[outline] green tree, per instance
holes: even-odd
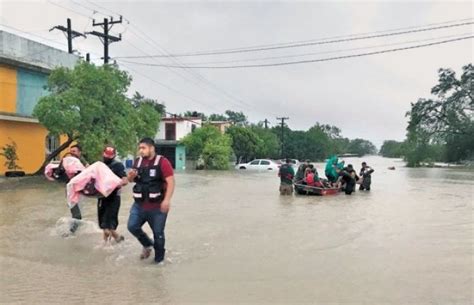
[[[208,118],[209,121],[227,121],[228,119],[228,117],[224,115],[220,114],[211,114]]]
[[[248,124],[247,116],[242,112],[238,112],[230,110],[227,110],[225,113],[227,117],[227,120],[233,122],[234,124],[244,126]]]
[[[227,129],[226,133],[229,135],[232,140],[232,148],[236,156],[239,163],[242,161],[249,161],[255,158],[262,148],[264,143],[254,131],[250,128],[234,125]]]
[[[431,91],[435,98],[427,99],[421,98],[415,103],[411,103],[411,109],[407,114],[409,121],[407,129],[407,148],[406,157],[409,166],[417,166],[426,159],[434,158],[439,159],[446,157],[446,153],[440,153],[439,145],[451,144],[445,147],[445,151],[455,152],[456,158],[449,154],[451,161],[458,161],[467,158],[472,158],[474,153],[474,144],[472,140],[474,136],[474,68],[471,63],[463,67],[463,72],[459,80],[452,69],[440,69],[438,83]],[[435,146],[430,148],[431,144]]]
[[[279,157],[280,143],[276,134],[269,129],[266,129],[261,126],[253,125],[251,128],[256,135],[261,139],[261,145],[257,148],[256,158],[265,158],[276,159]]]
[[[197,128],[193,133],[189,134],[181,141],[186,147],[188,157],[192,160],[197,160],[201,157],[204,162],[204,167],[208,169],[228,169],[229,161],[232,151],[232,147],[231,149],[232,141],[228,135],[223,135],[218,129],[213,126],[205,123],[201,128]]]
[[[136,91],[130,100],[132,104],[135,108],[139,108],[140,106],[145,104],[148,105],[152,106],[156,112],[160,113],[161,116],[164,116],[166,113],[166,106],[163,104],[154,99],[147,98]]]
[[[403,147],[404,142],[400,142],[393,140],[385,140],[382,145],[379,153],[384,157],[391,158],[399,158],[404,156]]]
[[[197,111],[193,111],[187,110],[189,111],[185,111],[182,116],[186,117],[201,118],[203,122],[204,121],[207,121],[207,117],[204,113]]]
[[[206,169],[221,170],[225,170],[229,168],[229,162],[232,152],[231,144],[232,142],[228,135],[223,135],[219,133],[219,137],[211,139],[205,143],[202,153],[202,158],[204,162],[204,166]]]
[[[126,93],[132,78],[125,72],[112,65],[96,66],[86,62],[80,62],[72,69],[61,67],[53,70],[48,79],[48,87],[50,94],[40,99],[34,110],[34,116],[49,130],[52,135],[67,135],[67,141],[49,155],[37,173],[41,173],[45,165],[73,142],[78,141],[82,146],[86,159],[91,162],[98,159],[105,144],[114,144],[120,153],[124,154],[133,152],[138,138],[146,136],[154,137],[160,118],[160,114],[156,109],[156,104],[149,102],[136,102],[145,100],[137,95],[135,99],[127,99]]]
[[[347,152],[353,154],[355,154],[361,156],[367,155],[374,154],[377,152],[376,146],[371,142],[367,140],[358,138],[356,139],[350,140],[350,142],[347,148]]]

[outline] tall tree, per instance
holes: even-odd
[[[410,165],[417,165],[430,155],[427,148],[430,145],[437,145],[451,143],[446,147],[449,149],[456,147],[457,161],[466,158],[472,158],[474,153],[474,144],[472,140],[474,134],[474,67],[471,63],[463,67],[463,72],[459,80],[452,69],[440,69],[438,75],[438,84],[432,88],[431,93],[435,96],[429,99],[421,98],[415,103],[411,103],[411,110],[406,114],[409,118],[407,141],[410,143],[406,158],[408,159]],[[462,150],[458,149],[462,146]]]
[[[149,136],[154,136],[161,116],[150,103],[142,103],[134,106],[133,101],[127,98],[126,94],[132,78],[125,72],[112,65],[96,66],[86,62],[80,62],[72,69],[61,67],[53,70],[48,79],[48,87],[50,94],[40,99],[34,110],[34,114],[42,125],[46,127],[52,135],[67,135],[67,140],[48,156],[42,166],[36,173],[41,173],[45,165],[73,142],[78,141],[83,147],[85,157],[90,161],[99,159],[103,146],[108,143],[115,145],[120,153],[125,154],[134,151],[138,137]]]

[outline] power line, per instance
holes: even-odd
[[[129,67],[128,65],[122,65],[124,66],[129,70],[130,70],[153,82],[169,90],[174,92],[179,95],[184,97],[194,102],[204,106],[212,108],[217,111],[220,111],[212,105],[206,104],[192,97],[188,96],[185,94],[174,88],[156,80],[140,72],[139,71]]]
[[[464,36],[471,34],[473,32],[465,32],[465,33],[450,35],[440,36],[432,38],[412,40],[399,42],[382,44],[352,48],[348,48],[342,49],[321,51],[317,52],[303,53],[289,55],[273,56],[265,57],[249,58],[229,60],[216,61],[198,62],[188,62],[185,64],[190,66],[195,65],[220,64],[227,63],[252,62],[255,61],[263,61],[276,59],[291,58],[303,57],[315,55],[325,54],[340,53],[344,52],[362,50],[378,48],[398,45],[402,45],[412,43],[419,43],[428,41],[432,41],[441,39],[457,37]]]
[[[394,32],[390,33],[369,35],[357,37],[354,37],[319,41],[302,42],[290,44],[273,46],[242,49],[223,51],[209,51],[189,53],[162,55],[153,55],[153,57],[180,57],[199,56],[218,55],[240,53],[256,52],[272,50],[302,47],[337,43],[354,41],[393,36],[424,32],[437,30],[470,25],[474,24],[474,22],[463,22],[454,24],[432,27]],[[142,56],[123,56],[122,58],[149,58]]]
[[[196,52],[194,53],[211,52],[217,52],[226,51],[241,50],[257,48],[273,46],[279,46],[290,45],[296,43],[312,42],[317,41],[322,41],[332,39],[344,38],[357,36],[368,35],[398,31],[419,28],[436,26],[446,24],[461,22],[467,21],[471,20],[472,22],[473,18],[465,18],[463,19],[459,19],[441,22],[427,24],[414,26],[396,28],[394,29],[375,31],[361,33],[341,35],[335,36],[330,36],[317,39],[304,40],[282,43],[265,44],[246,47],[235,48],[223,49],[218,49]]]
[[[296,61],[261,64],[240,65],[226,66],[186,66],[186,68],[191,69],[225,69],[248,68],[266,67],[292,65],[312,63],[321,62],[360,57],[396,52],[400,51],[420,48],[443,44],[474,38],[474,36],[466,36],[457,38],[424,44],[391,49],[382,50],[378,51],[363,53],[347,55],[332,57],[325,58],[304,60]],[[138,65],[142,65],[162,67],[183,68],[182,66],[166,65],[159,65],[148,63],[135,62],[131,61],[126,61],[122,60],[122,62],[125,62]]]
[[[218,87],[196,71],[185,69],[184,70],[199,81],[204,83],[216,91],[222,94],[227,98],[233,102],[231,103],[240,108],[243,106],[247,109],[252,110],[253,106],[245,102],[240,99],[236,98],[222,89]],[[126,19],[129,24],[136,29],[136,30],[140,35],[138,35],[135,31],[131,30],[131,32],[135,34],[135,36],[149,44],[154,48],[155,48],[162,54],[169,55],[169,52],[167,51],[161,46],[151,37],[137,26],[133,24],[128,20]],[[93,5],[106,10],[114,14],[120,15],[118,13],[108,9],[95,3],[91,1],[86,1]],[[184,79],[193,83],[197,86],[200,87],[197,83],[191,81],[187,78],[176,71],[172,69],[168,69]],[[181,63],[176,59],[172,57],[166,57],[171,60],[176,64],[184,67],[184,64]],[[134,48],[145,54],[149,55],[144,51],[133,45]],[[143,37],[139,36],[143,35]]]

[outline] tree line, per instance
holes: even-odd
[[[336,154],[349,153],[362,156],[377,153],[376,146],[366,139],[349,139],[342,136],[340,129],[335,126],[321,124],[317,123],[307,130],[292,130],[287,126],[283,126],[283,135],[284,143],[281,142],[282,128],[278,127],[266,128],[263,122],[250,124],[245,113],[228,110],[223,114],[216,114],[206,115],[197,111],[187,111],[182,115],[202,118],[204,122],[202,128],[197,129],[182,140],[187,149],[187,157],[194,160],[200,160],[205,168],[214,169],[224,169],[228,167],[230,160],[237,162],[247,162],[257,158],[264,158],[275,159],[289,157],[301,160],[324,161],[329,155]],[[212,121],[226,121],[232,124],[223,135],[212,125]]]
[[[411,103],[411,108],[406,115],[409,119],[406,139],[402,142],[390,140],[383,143],[380,153],[386,157],[403,157],[407,162],[407,166],[414,167],[439,161],[444,162],[459,162],[474,159],[474,68],[472,64],[468,64],[462,67],[462,73],[459,78],[452,69],[438,69],[438,83],[431,90],[432,98],[419,98],[415,103]]]

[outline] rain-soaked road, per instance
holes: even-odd
[[[123,244],[103,247],[96,223],[96,207],[94,201],[86,201],[83,207],[84,221],[76,237],[63,239],[60,235],[67,227],[69,213],[65,205],[63,185],[34,178],[18,181],[1,181],[0,186],[0,304],[287,304],[473,304],[473,171],[458,169],[407,169],[398,161],[372,157],[367,160],[376,169],[372,192],[328,197],[279,197],[276,173],[224,172],[190,172],[177,174],[177,188],[167,226],[167,258],[165,264],[157,266],[139,260],[140,245],[125,229],[131,202],[130,187],[124,190],[119,229],[127,237]],[[396,171],[385,170],[390,165],[398,166]],[[361,159],[349,160],[359,167]]]

